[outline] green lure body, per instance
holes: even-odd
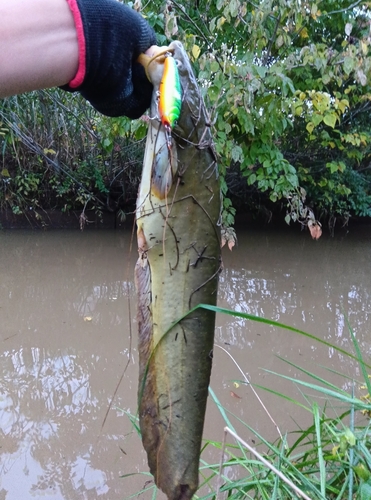
[[[163,74],[159,89],[159,113],[162,124],[167,128],[171,130],[180,117],[182,98],[182,91],[178,68],[175,59],[170,54],[165,57]]]

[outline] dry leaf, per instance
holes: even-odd
[[[141,0],[135,0],[133,7],[137,12],[140,12],[142,9],[142,4]]]
[[[317,240],[321,237],[322,233],[321,224],[317,221],[309,220],[308,223],[308,228],[310,232],[313,239]]]
[[[166,12],[165,15],[165,33],[168,39],[169,38],[173,38],[178,32],[177,18],[174,12]]]
[[[195,44],[192,48],[192,53],[193,57],[195,60],[198,59],[199,56],[201,52],[201,48],[197,45]]]
[[[242,398],[233,391],[230,391],[230,395],[235,398],[240,399]]]
[[[230,251],[234,247],[237,241],[236,233],[235,232],[233,228],[229,227],[230,228],[223,227],[221,231],[221,246],[222,248],[227,244]]]
[[[353,27],[351,23],[346,23],[345,28],[345,32],[347,36],[350,36]]]

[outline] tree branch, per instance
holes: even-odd
[[[339,13],[345,12],[351,9],[352,9],[360,4],[363,0],[359,0],[357,1],[351,5],[342,9],[336,10],[333,11],[325,14],[324,15],[328,16]]]

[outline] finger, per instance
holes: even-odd
[[[160,46],[154,45],[150,47],[149,47],[145,53],[147,55],[151,58],[162,52],[167,49],[167,46]]]

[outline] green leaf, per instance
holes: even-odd
[[[338,171],[339,169],[339,167],[337,163],[335,162],[328,162],[330,163],[326,163],[326,168],[328,168],[332,174]]]
[[[231,155],[234,162],[240,162],[243,155],[241,147],[237,145],[234,145],[231,151]]]
[[[367,470],[363,464],[358,465],[352,467],[357,476],[361,479],[365,481],[366,481],[370,480],[371,476],[370,472]]]
[[[210,65],[210,69],[213,73],[218,71],[219,69],[219,65],[217,61],[212,61]]]
[[[356,438],[353,432],[348,428],[345,429],[344,435],[349,445],[349,446],[354,447],[356,443]]]
[[[331,79],[331,78],[328,74],[324,74],[322,77],[322,82],[326,85],[330,83]]]
[[[255,183],[257,178],[255,173],[252,173],[247,179],[248,186],[249,185],[251,185]]]
[[[301,106],[297,106],[295,109],[295,114],[296,116],[300,116],[303,112],[303,107]]]
[[[338,170],[343,173],[346,169],[346,164],[344,162],[340,161],[338,165]]]
[[[343,66],[344,72],[348,75],[354,70],[355,64],[355,59],[352,57],[348,56],[344,58]]]
[[[276,202],[278,198],[278,194],[277,193],[273,191],[270,195],[270,200],[274,203]]]
[[[238,0],[230,0],[229,5],[229,10],[230,14],[232,17],[236,17],[238,15],[240,4]]]
[[[333,128],[335,127],[336,123],[337,117],[336,113],[329,113],[331,114],[326,114],[323,119],[324,123],[329,126]]]
[[[286,179],[289,184],[291,184],[290,188],[294,188],[298,187],[298,180],[297,175],[289,174],[290,175],[286,175]]]
[[[320,114],[316,112],[312,114],[312,121],[315,127],[319,125],[322,121],[323,120],[323,116]]]
[[[215,31],[217,18],[216,17],[212,19],[210,23],[210,32],[213,33]]]
[[[306,130],[311,134],[315,126],[313,122],[308,122],[306,126]]]

